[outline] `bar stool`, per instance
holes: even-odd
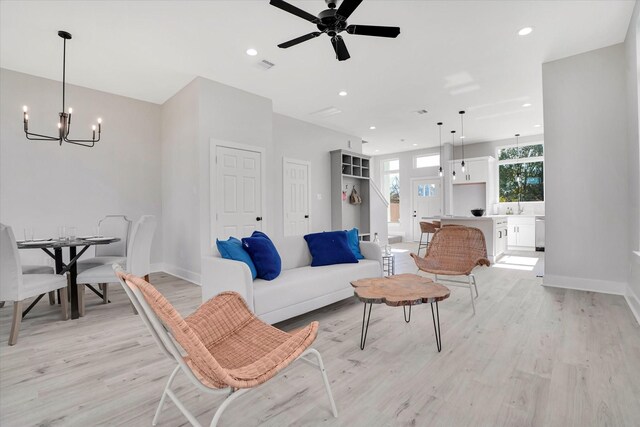
[[[423,248],[427,248],[429,244],[429,240],[430,234],[435,233],[438,229],[433,223],[427,222],[420,222],[419,224],[421,229],[421,233],[419,245],[417,255],[420,256],[420,250]],[[426,241],[427,242],[423,243],[423,238],[426,233]]]

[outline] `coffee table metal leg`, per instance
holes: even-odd
[[[408,317],[407,318],[406,306],[403,306],[404,318],[405,322],[408,323],[410,322],[411,318],[411,313],[412,307],[410,304],[409,307]]]
[[[365,346],[366,339],[368,330],[370,315],[371,315],[372,303],[368,303],[369,307],[368,316],[367,313],[367,303],[364,303],[364,308],[362,325],[360,345],[360,349],[363,350]],[[365,324],[365,316],[366,318],[366,327]]]
[[[442,345],[441,340],[441,334],[439,316],[439,312],[438,303],[436,300],[435,305],[436,309],[435,310],[435,315],[434,312],[434,303],[431,303],[431,308],[435,335],[438,352],[441,352]],[[436,321],[436,315],[437,317],[437,324]]]

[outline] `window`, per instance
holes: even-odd
[[[392,159],[388,160],[384,160],[382,165],[383,173],[383,193],[389,204],[388,209],[388,222],[393,223],[399,223],[400,215],[400,211],[399,207],[400,201],[399,166],[399,159]]]
[[[499,202],[516,202],[519,200],[524,202],[533,201],[544,201],[544,145],[540,143],[528,145],[520,146],[519,149],[514,146],[502,147],[498,149],[499,187]],[[519,184],[517,180],[518,172],[521,178]]]
[[[433,155],[428,155],[418,156],[414,157],[414,168],[436,167],[440,167],[440,154],[435,154]]]

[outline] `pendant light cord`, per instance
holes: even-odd
[[[66,75],[66,43],[67,39],[65,37],[63,40],[63,76],[62,97],[62,111],[64,114],[65,110],[65,97]]]

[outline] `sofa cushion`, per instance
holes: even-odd
[[[300,236],[290,236],[277,239],[272,239],[282,259],[282,270],[286,270],[300,267],[309,266],[311,263],[311,256],[306,241]]]
[[[281,273],[281,259],[276,248],[270,239],[263,233],[255,231],[250,238],[242,238],[242,245],[245,250],[250,256],[257,270],[257,277],[266,280],[273,280]]]
[[[349,247],[355,256],[359,260],[364,259],[364,257],[361,253],[359,245],[359,230],[355,227],[347,231],[347,235],[348,243]]]
[[[292,305],[300,303],[332,293],[351,288],[350,281],[366,278],[379,277],[381,273],[379,261],[365,259],[356,264],[340,264],[318,267],[309,266],[287,270],[283,270],[278,278],[272,281],[258,279],[253,282],[254,303],[255,313],[260,315]]]
[[[243,262],[248,265],[253,279],[256,279],[257,275],[257,270],[249,254],[244,249],[240,240],[234,237],[230,237],[227,241],[222,241],[216,238],[216,246],[222,258],[234,260]]]
[[[329,232],[325,232],[308,234],[304,236],[312,256],[311,267],[348,263],[357,263],[358,261],[349,247],[347,239],[347,233],[344,231],[333,231]]]

